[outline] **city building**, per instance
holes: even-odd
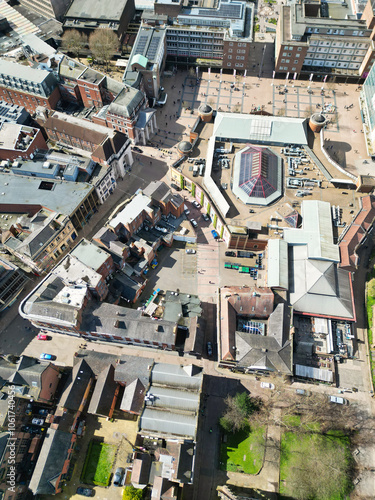
[[[51,17],[61,21],[70,3],[70,0],[38,0],[37,2],[33,0],[20,0],[20,4],[30,10],[36,12],[40,16],[47,18]]]
[[[289,74],[290,78],[302,74],[308,75],[313,74],[322,77],[327,75],[333,79],[337,77],[351,78],[356,81],[366,77],[375,60],[375,50],[373,44],[373,28],[371,24],[374,16],[371,9],[371,20],[369,15],[370,11],[366,8],[361,18],[354,15],[351,2],[339,4],[331,2],[325,2],[295,1],[289,4],[281,6],[276,34],[275,57],[275,73]]]
[[[62,483],[67,476],[69,469],[69,465],[77,438],[76,434],[53,429],[49,428],[46,433],[40,453],[32,476],[30,481],[29,488],[34,495],[53,495],[62,492]]]
[[[142,87],[146,93],[147,97],[156,99],[160,96],[161,78],[165,65],[166,55],[166,30],[163,28],[155,29],[151,27],[141,26],[138,32],[123,78],[123,82],[132,86],[140,87],[142,79]]]
[[[70,5],[64,16],[64,22],[63,26],[65,30],[70,28],[77,29],[86,33],[91,33],[94,29],[112,29],[121,40],[129,24],[133,18],[135,13],[135,9],[134,0],[120,0],[116,2],[93,2],[90,0],[73,0]]]
[[[20,124],[24,124],[29,121],[30,116],[24,107],[8,103],[4,101],[0,101],[0,125],[7,122]]]
[[[29,279],[17,266],[4,258],[0,258],[0,313],[12,305],[18,297]]]
[[[15,104],[24,107],[29,113],[33,114],[38,106],[43,106],[49,109],[55,109],[61,98],[56,77],[52,72],[41,69],[35,69],[31,67],[2,59],[0,61],[0,99],[10,104]]]
[[[44,138],[40,129],[23,125],[12,123],[2,123],[0,126],[0,134],[1,138],[0,147],[0,160],[13,160],[17,158],[30,159],[36,151],[40,149],[44,150],[48,149]]]
[[[242,70],[248,69],[250,62],[249,58],[253,42],[253,25],[254,9],[253,4],[239,0],[220,0],[214,7],[210,1],[201,6],[183,7],[181,2],[175,2],[171,0],[163,0],[155,3],[155,13],[169,15],[171,20],[167,27],[167,61],[176,65],[188,65],[192,64],[213,67]],[[172,8],[175,14],[170,14]]]
[[[61,376],[59,368],[51,363],[41,363],[38,359],[23,355],[21,357],[7,356],[1,356],[0,361],[0,378],[2,386],[15,386],[14,390],[16,397],[31,400],[42,403],[52,403]]]
[[[131,148],[131,142],[125,134],[116,130],[93,123],[87,120],[82,119],[59,112],[54,112],[50,115],[44,110],[37,110],[37,121],[43,128],[48,138],[53,141],[57,141],[61,144],[65,144],[72,148],[76,152],[83,154],[91,153],[92,160],[102,165],[107,167],[115,181],[119,178],[123,178],[127,169],[133,164],[133,158]],[[115,188],[116,182],[111,182],[111,187]],[[107,196],[110,192],[107,188]]]
[[[71,221],[67,216],[50,211],[46,209],[42,209],[31,217],[26,216],[20,216],[7,232],[3,233],[2,238],[3,245],[6,250],[19,259],[36,274],[42,274],[50,270],[56,263],[58,259],[72,247],[77,236],[76,232]]]
[[[363,127],[366,139],[366,145],[369,156],[375,158],[375,84],[375,64],[371,69],[362,87],[360,96],[361,116],[363,117],[364,127]]]

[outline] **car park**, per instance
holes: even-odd
[[[76,491],[77,494],[80,495],[87,497],[93,497],[95,494],[95,490],[94,490],[91,488],[82,487],[78,487]]]
[[[196,252],[196,250],[191,248],[187,248],[186,250],[186,254],[195,254]]]
[[[37,335],[37,339],[40,340],[49,340],[49,337],[45,334],[40,333],[40,334]]]
[[[260,388],[265,388],[273,390],[274,388],[275,390],[275,385],[271,383],[265,382],[261,382],[260,386],[262,387]]]
[[[44,419],[38,418],[33,418],[31,423],[34,425],[42,426],[44,423]]]
[[[197,227],[198,226],[197,222],[193,219],[190,219],[190,221],[193,226],[193,227]]]
[[[212,344],[211,342],[207,342],[207,353],[209,357],[211,357],[213,353]]]
[[[40,355],[40,359],[43,360],[50,360],[54,359],[54,356],[50,354],[46,353],[41,353]]]
[[[116,486],[121,486],[125,471],[124,468],[120,467],[118,467],[115,472],[113,479],[113,485]]]

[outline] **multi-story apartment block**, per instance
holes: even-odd
[[[220,0],[216,7],[200,7],[182,8],[180,12],[167,27],[167,59],[177,65],[190,63],[205,66],[244,70],[248,68],[249,62],[249,55],[253,38],[253,4],[240,0]],[[167,6],[167,2],[158,2],[158,9],[163,11],[163,6]]]
[[[307,74],[328,75],[334,77],[356,78],[357,80],[366,76],[374,61],[375,55],[375,49],[373,31],[363,15],[360,20],[353,14],[350,3],[322,3],[305,1],[282,6],[277,27],[275,50],[275,69],[277,73],[289,73],[291,77],[295,74]]]
[[[61,98],[56,78],[53,73],[46,70],[35,69],[27,66],[7,61],[2,59],[0,62],[0,99],[11,104],[16,104],[23,107],[32,114],[38,106],[43,106],[49,109],[55,109]]]
[[[12,305],[22,291],[28,280],[25,274],[14,264],[3,258],[0,258],[0,312],[1,312]]]
[[[34,153],[39,149],[46,150],[47,146],[44,138],[40,129],[23,125],[19,125],[14,123],[0,123],[0,132],[1,136],[0,149],[0,160],[13,160],[17,158],[22,158],[27,159],[32,158]]]
[[[60,214],[43,209],[30,218],[24,216],[20,217],[15,225],[10,228],[9,233],[3,236],[3,245],[10,253],[14,255],[33,270],[37,274],[41,274],[50,270],[56,263],[58,259],[72,247],[77,235],[72,223],[66,215]]]
[[[62,20],[62,18],[70,4],[70,0],[20,0],[19,3],[32,11],[36,12],[40,16],[48,18],[55,18],[58,20]]]
[[[147,97],[155,98],[159,98],[160,89],[161,75],[164,69],[166,57],[166,32],[165,28],[154,29],[146,26],[141,26],[138,32],[123,78],[123,82],[129,85],[140,87],[142,78],[142,85]]]

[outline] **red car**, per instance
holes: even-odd
[[[40,334],[42,333],[38,334],[37,339],[40,340],[48,340],[48,336],[45,334]]]

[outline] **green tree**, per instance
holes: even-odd
[[[124,488],[122,500],[141,500],[143,497],[143,492],[141,489],[137,489],[132,486],[129,486]]]
[[[87,44],[87,36],[77,30],[74,29],[65,31],[62,37],[62,49],[66,52],[71,53],[75,58],[80,54],[82,50]]]
[[[185,185],[184,184],[184,177],[181,173],[180,178],[180,188],[183,189],[184,189]]]
[[[117,51],[119,44],[116,34],[110,29],[97,29],[90,35],[89,40],[89,46],[94,58],[106,64],[106,68],[108,71],[108,64],[113,56]]]

